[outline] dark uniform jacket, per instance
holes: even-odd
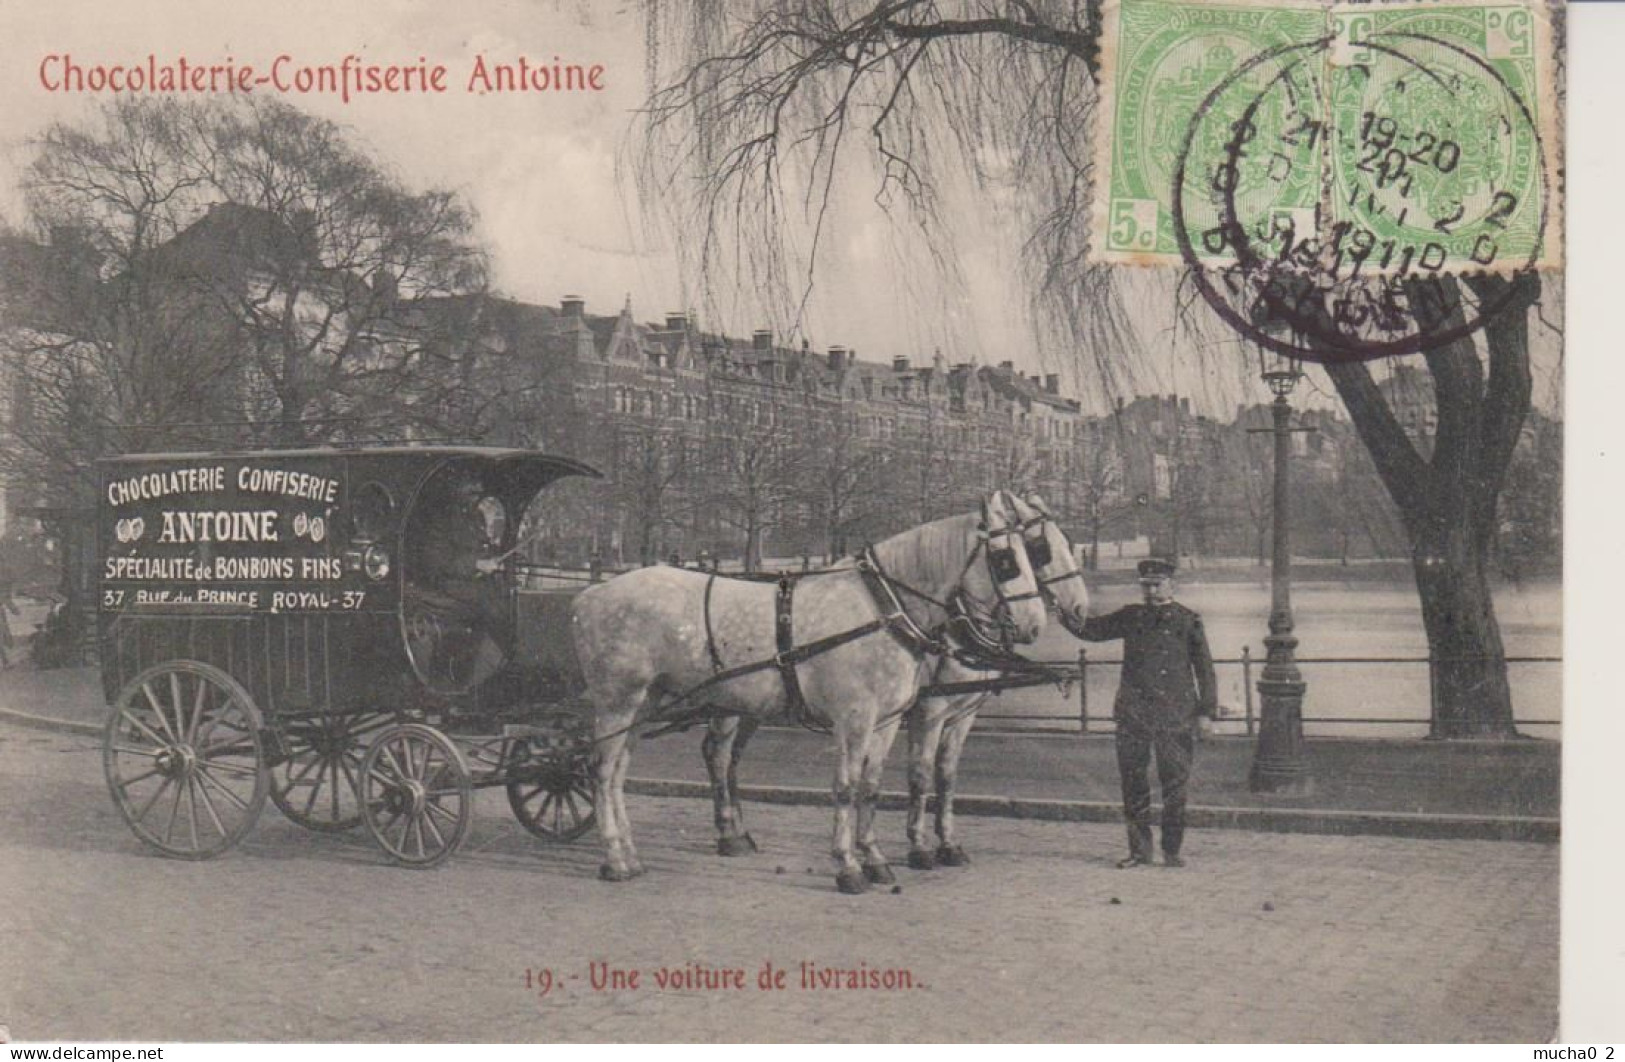
[[[1135,604],[1103,616],[1086,619],[1082,636],[1089,641],[1124,640],[1124,655],[1120,683],[1114,707],[1114,719],[1163,726],[1189,725],[1194,715],[1216,716],[1217,692],[1214,668],[1201,619],[1195,612],[1175,602],[1162,605]]]

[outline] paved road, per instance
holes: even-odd
[[[118,818],[103,788],[95,739],[0,727],[0,1020],[20,1039],[527,1041],[536,1040],[1123,1040],[1542,1041],[1554,1033],[1557,1007],[1557,847],[1541,844],[1198,831],[1187,844],[1189,869],[1113,870],[1121,832],[1106,825],[979,819],[975,866],[927,873],[901,870],[902,894],[837,895],[824,858],[829,815],[815,808],[760,807],[752,820],[763,853],[727,862],[710,854],[709,808],[703,801],[634,797],[630,804],[650,875],[620,887],[598,883],[593,845],[544,850],[508,818],[500,796],[486,793],[469,847],[448,866],[422,873],[386,866],[362,836],[318,837],[294,828],[269,807],[245,845],[213,863],[189,864],[146,855]],[[915,987],[889,991],[802,989],[798,964],[908,972]],[[744,969],[746,989],[664,991],[652,982],[655,969],[692,963]],[[592,990],[593,963],[642,972],[637,989]],[[760,991],[755,980],[764,961],[791,972],[785,990]],[[543,999],[525,985],[526,972],[547,969],[561,984]]]

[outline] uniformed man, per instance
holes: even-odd
[[[1151,799],[1148,768],[1154,750],[1163,806],[1161,845],[1166,866],[1181,867],[1186,794],[1198,728],[1205,732],[1217,711],[1216,681],[1212,660],[1200,616],[1174,601],[1173,562],[1155,558],[1139,562],[1138,573],[1145,604],[1127,606],[1107,615],[1087,619],[1082,636],[1091,641],[1124,639],[1124,652],[1119,689],[1115,700],[1116,746],[1130,851],[1117,865],[1123,869],[1152,863]]]

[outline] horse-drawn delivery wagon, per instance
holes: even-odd
[[[290,819],[315,831],[343,830],[363,822],[390,857],[407,864],[434,865],[455,851],[471,824],[474,788],[503,786],[519,822],[543,839],[574,839],[593,825],[590,748],[572,708],[580,687],[568,630],[571,591],[520,591],[516,561],[522,517],[537,495],[561,477],[599,475],[582,463],[531,451],[472,446],[131,455],[102,462],[99,483],[100,630],[104,689],[112,710],[103,742],[106,777],[116,805],[141,841],[171,856],[201,860],[231,849],[253,825],[267,797]]]

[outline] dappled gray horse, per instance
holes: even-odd
[[[974,629],[1021,642],[1032,642],[1043,626],[1046,612],[1007,495],[999,491],[984,501],[978,512],[942,519],[886,539],[858,558],[795,582],[788,594],[773,584],[656,566],[637,570],[582,592],[573,605],[573,635],[593,711],[596,806],[606,855],[600,876],[617,882],[641,873],[624,801],[632,731],[642,721],[665,723],[728,713],[752,719],[788,714],[830,726],[836,747],[833,847],[842,892],[862,892],[871,881],[891,881],[891,871],[873,838],[872,821],[882,763],[903,712],[913,703],[927,672],[928,655],[955,616]]]
[[[972,666],[959,656],[948,654],[938,658],[928,686],[944,692],[935,695],[923,694],[915,708],[908,713],[909,753],[909,807],[907,827],[910,866],[927,870],[938,864],[956,866],[969,862],[963,848],[955,839],[953,805],[959,759],[977,713],[991,695],[991,690],[977,686],[1002,678],[1000,670]],[[1088,606],[1087,590],[1071,544],[1037,495],[1013,501],[1031,563],[1041,588],[1067,631],[1080,637]],[[925,828],[928,797],[933,790],[936,796],[935,849],[929,844]]]
[[[909,729],[909,865],[925,869],[937,864],[958,865],[968,861],[962,848],[953,839],[953,795],[960,753],[980,707],[991,694],[987,686],[1004,676],[985,662],[1007,655],[1002,645],[974,644],[975,628],[949,626],[943,640],[953,652],[929,655],[926,684],[939,688],[963,684],[970,689],[935,696],[923,695],[906,716]],[[1024,499],[1007,493],[1005,506],[1014,515],[1039,586],[1068,631],[1077,635],[1087,614],[1087,590],[1071,544],[1037,495]],[[745,827],[737,780],[738,764],[760,721],[757,717],[731,715],[711,720],[702,747],[711,783],[719,855],[734,856],[756,852],[756,843]],[[934,850],[925,840],[924,821],[933,781],[937,800],[936,829],[939,843]],[[888,749],[893,738],[884,736],[882,742]],[[895,728],[897,719],[882,722]],[[967,662],[981,658],[981,667]]]

